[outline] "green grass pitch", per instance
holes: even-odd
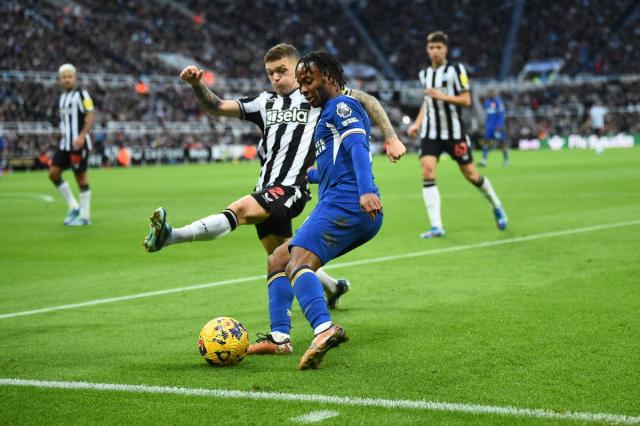
[[[417,400],[573,412],[640,415],[640,149],[609,151],[599,156],[590,151],[512,153],[512,167],[500,168],[497,153],[484,173],[490,177],[510,216],[508,231],[497,231],[488,202],[464,180],[451,159],[441,161],[438,178],[447,237],[433,241],[417,238],[428,227],[416,156],[408,156],[395,166],[377,156],[373,168],[384,198],[384,227],[374,240],[333,264],[429,251],[420,255],[329,269],[330,274],[351,279],[352,286],[333,318],[345,327],[351,340],[328,354],[319,371],[296,371],[297,360],[310,341],[311,331],[295,302],[293,316],[294,356],[249,357],[233,369],[208,367],[197,352],[197,332],[211,318],[224,315],[239,319],[252,334],[268,331],[267,291],[263,279],[196,290],[0,319],[0,378],[271,392],[389,400]],[[91,170],[93,226],[71,229],[61,225],[67,208],[44,173],[13,174],[0,178],[0,315],[264,274],[267,261],[252,227],[242,227],[221,240],[170,247],[150,255],[141,247],[150,214],[160,204],[168,209],[170,223],[179,226],[220,210],[253,187],[258,171],[257,163]],[[0,385],[0,424],[232,424],[290,424],[294,418],[319,410],[335,411],[337,415],[318,424],[569,424],[581,421],[508,415],[313,402]],[[33,198],[33,194],[53,195],[54,203]],[[312,205],[295,222],[300,225]],[[76,188],[71,173],[64,176]],[[598,224],[612,227],[588,230]]]

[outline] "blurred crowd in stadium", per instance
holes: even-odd
[[[13,72],[0,85],[0,123],[48,122],[56,126],[58,86],[32,77],[19,78],[20,72],[33,71],[55,72],[60,64],[72,61],[82,73],[130,75],[143,82],[150,75],[175,76],[175,85],[150,85],[145,92],[136,92],[132,86],[89,83],[86,87],[96,103],[98,127],[107,128],[114,122],[150,122],[162,128],[169,122],[199,123],[208,132],[123,134],[115,131],[102,135],[106,145],[162,146],[181,147],[196,140],[207,144],[256,143],[260,133],[255,128],[223,119],[204,116],[189,88],[178,82],[179,62],[193,60],[222,78],[254,78],[266,87],[262,57],[267,49],[281,40],[292,42],[303,52],[320,48],[335,54],[346,66],[353,81],[416,80],[418,71],[426,65],[425,34],[438,28],[448,32],[450,41],[449,59],[466,64],[472,83],[495,84],[507,110],[507,135],[514,144],[518,138],[589,131],[589,108],[598,100],[608,108],[607,125],[608,132],[640,132],[640,93],[637,82],[613,77],[617,75],[637,75],[640,71],[640,3],[634,0],[583,0],[574,2],[530,0],[489,0],[479,5],[469,0],[451,2],[390,0],[382,2],[360,0],[345,2],[334,0],[313,1],[271,0],[257,2],[217,0],[158,1],[114,0],[98,2],[87,0],[56,1],[0,1],[0,38],[0,72]],[[579,84],[544,84],[518,88],[516,77],[529,61],[561,58],[560,75],[585,80]],[[32,155],[55,143],[55,134],[34,134],[4,129],[10,154]],[[399,131],[407,128],[406,115],[413,117],[418,107],[401,101],[399,93],[381,97]],[[212,89],[226,96],[239,96],[238,91],[214,85]],[[481,119],[471,116],[472,129],[480,133]],[[502,88],[498,83],[507,79],[517,83]],[[505,63],[505,49],[512,49]]]

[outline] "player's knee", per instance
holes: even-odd
[[[49,172],[49,179],[57,186],[59,186],[62,182],[61,175],[60,171],[59,171],[55,169],[50,169]]]
[[[271,273],[276,271],[280,271],[285,270],[289,261],[290,257],[287,249],[281,247],[275,250],[268,258],[268,272]]]

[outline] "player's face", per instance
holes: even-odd
[[[68,90],[74,87],[76,82],[76,74],[71,71],[67,70],[59,74],[59,79],[60,85],[64,88],[62,89]]]
[[[301,92],[312,107],[321,107],[330,97],[327,85],[327,81],[315,64],[312,64],[309,70],[301,63],[297,65],[296,74],[296,78],[300,87]]]
[[[294,91],[297,87],[297,84],[295,76],[295,67],[297,62],[297,58],[289,57],[285,57],[274,61],[266,62],[265,67],[266,72],[274,91],[280,95],[287,95]]]
[[[432,42],[427,44],[427,52],[430,59],[433,63],[439,64],[444,63],[447,54],[448,48],[444,43],[438,42]]]

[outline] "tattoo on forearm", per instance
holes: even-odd
[[[367,113],[375,124],[379,127],[383,135],[384,139],[397,138],[397,136],[386,113],[376,98],[365,93],[353,90],[352,93],[357,100],[361,102]]]
[[[202,84],[197,85],[192,87],[201,105],[208,111],[214,112],[218,110],[221,102],[221,99],[214,93]]]

